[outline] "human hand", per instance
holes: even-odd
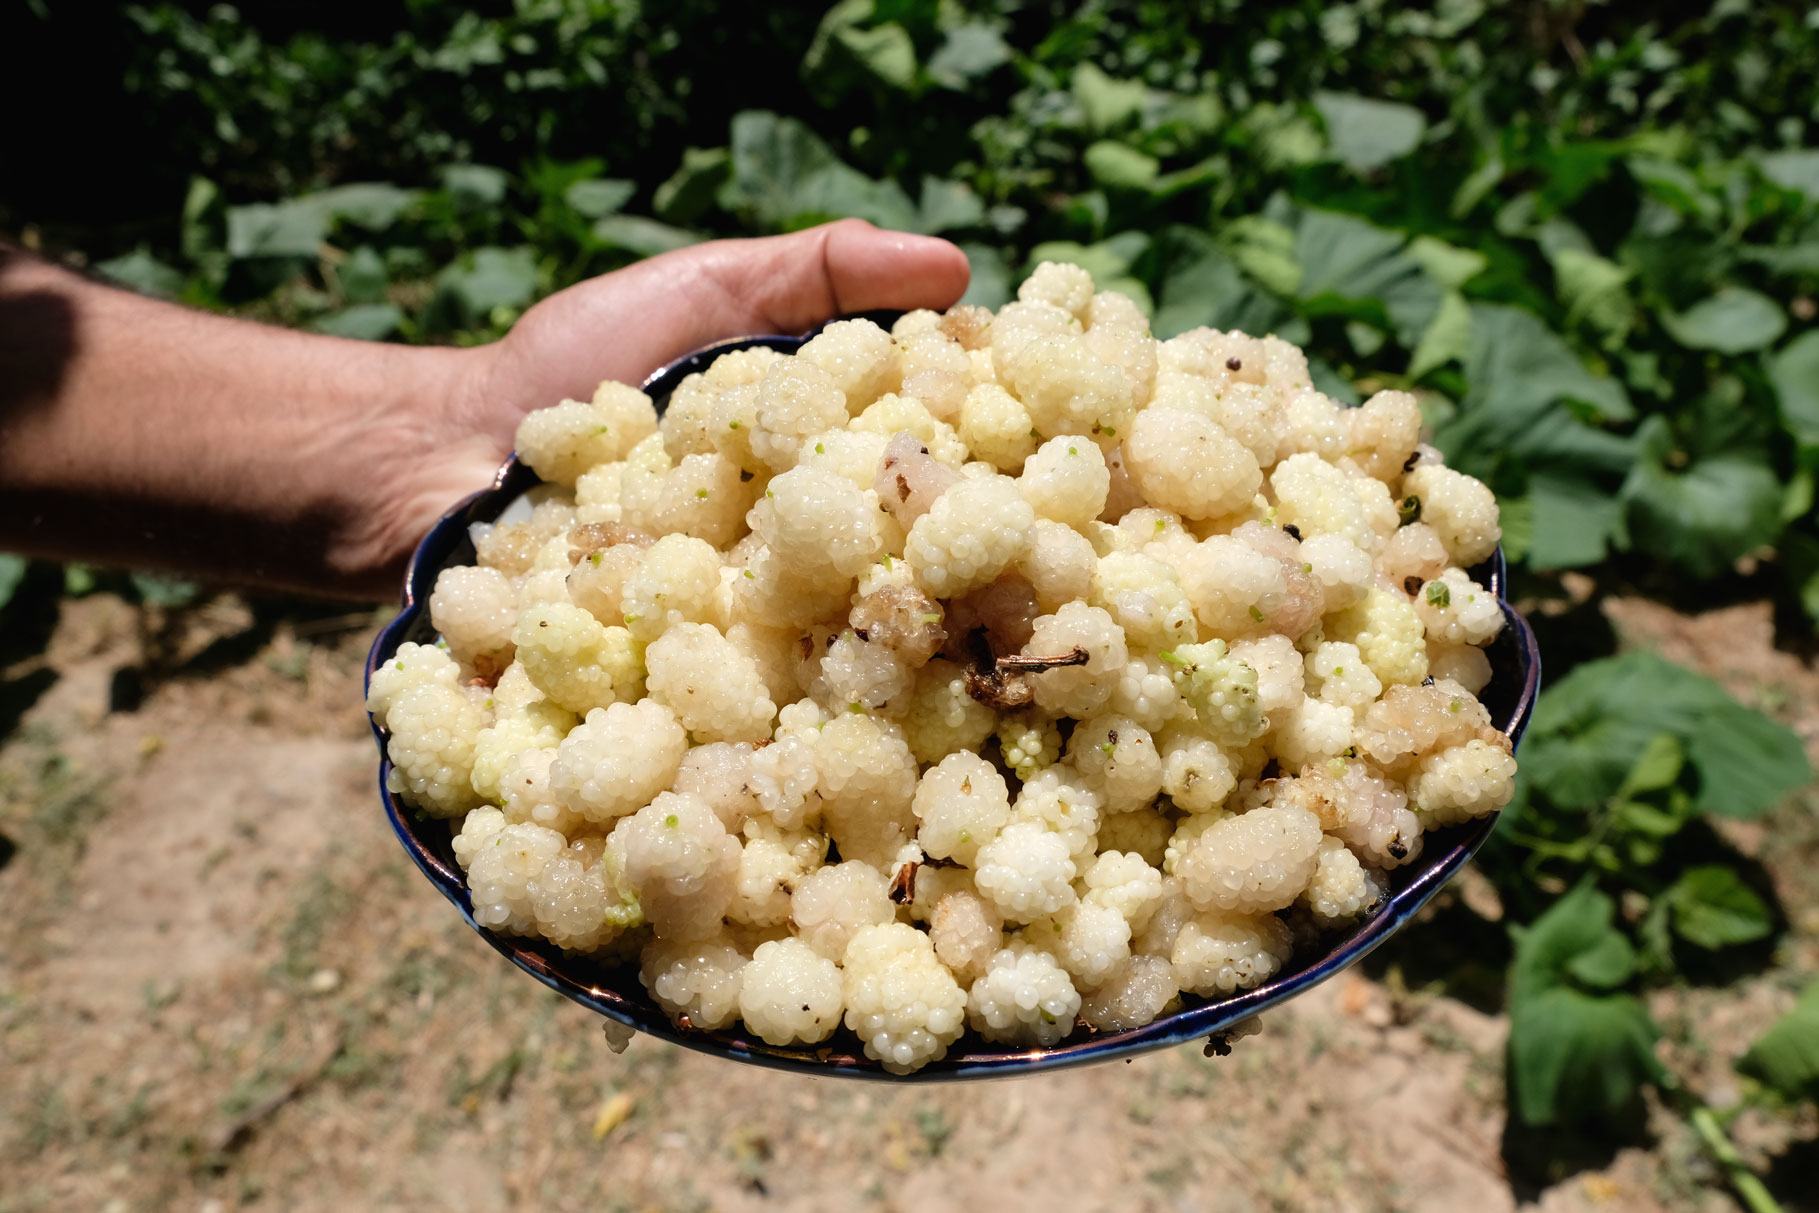
[[[637,384],[652,371],[703,344],[753,333],[798,333],[841,314],[880,308],[947,308],[960,297],[969,278],[965,255],[944,240],[881,230],[859,220],[844,220],[780,237],[708,242],[647,260],[561,291],[531,308],[501,341],[463,353],[451,383],[420,402],[419,415],[394,419],[393,436],[416,449],[395,457],[395,466],[414,468],[408,482],[397,482],[371,520],[375,532],[359,539],[367,549],[354,563],[390,569],[403,560],[437,517],[459,498],[486,484],[510,450],[517,425],[525,412],[570,398],[587,399],[604,378]]]

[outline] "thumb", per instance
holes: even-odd
[[[502,344],[500,369],[517,378],[521,408],[539,407],[569,396],[586,397],[603,378],[636,383],[657,368],[694,349],[716,341],[758,333],[798,333],[845,312],[884,309],[947,308],[962,295],[970,274],[965,255],[947,240],[879,229],[862,220],[843,220],[783,236],[709,242],[658,256],[562,291],[529,310]]]

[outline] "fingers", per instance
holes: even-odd
[[[502,430],[526,409],[589,393],[604,378],[637,384],[653,370],[701,346],[734,337],[765,333],[797,334],[844,313],[876,309],[947,308],[962,295],[970,275],[965,255],[941,239],[882,230],[860,220],[845,220],[782,236],[710,242],[652,258],[557,293],[530,310],[502,343],[489,348],[489,383],[482,394],[492,407],[504,409],[494,424]]]
[[[840,314],[875,309],[943,309],[953,304],[965,290],[970,274],[965,255],[945,240],[878,229],[860,220],[846,220],[783,236],[755,240],[718,242],[694,250],[706,281],[718,290],[726,310],[720,318],[744,332],[751,326],[784,333],[800,332]],[[709,336],[708,340],[738,335],[729,329]]]

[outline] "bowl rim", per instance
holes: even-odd
[[[1217,1001],[1201,1001],[1125,1033],[1091,1034],[1050,1048],[996,1051],[968,1048],[907,1075],[891,1075],[877,1063],[833,1041],[814,1047],[773,1047],[741,1029],[714,1031],[678,1027],[648,1001],[643,1005],[589,977],[587,960],[567,957],[545,941],[496,933],[475,922],[463,872],[433,851],[419,830],[454,828],[453,822],[416,815],[387,786],[386,732],[368,715],[380,752],[378,789],[393,832],[418,869],[492,948],[550,989],[610,1020],[692,1050],[793,1073],[905,1082],[931,1082],[1011,1076],[1110,1061],[1217,1035],[1244,1019],[1285,1002],[1346,970],[1405,927],[1490,837],[1500,813],[1426,835],[1446,839],[1438,854],[1425,850],[1411,877],[1350,934],[1319,959],[1280,974],[1258,987]],[[414,550],[407,569],[400,611],[378,634],[367,658],[363,691],[374,673],[426,618],[436,576],[467,538],[471,523],[490,521],[539,479],[514,454],[502,464],[489,486],[467,497],[443,515]],[[1507,566],[1501,548],[1473,572],[1497,598],[1506,626],[1498,642],[1511,641],[1520,680],[1502,729],[1517,743],[1530,719],[1540,687],[1541,663],[1533,629],[1507,599]],[[779,350],[796,349],[814,333],[799,336],[765,334],[729,339],[690,352],[653,372],[641,385],[654,399],[666,398],[680,380],[726,352],[760,345]],[[896,313],[864,313],[887,327]]]

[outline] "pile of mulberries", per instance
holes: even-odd
[[[1137,308],[1075,266],[1043,263],[1006,308],[909,312],[887,331],[864,319],[833,323],[789,357],[763,348],[729,353],[679,385],[660,419],[649,398],[619,383],[526,417],[516,448],[541,479],[524,520],[473,528],[477,566],[445,569],[429,605],[439,643],[405,646],[373,677],[368,708],[390,733],[391,789],[426,814],[452,820],[478,923],[636,968],[652,998],[681,1025],[710,1030],[742,1024],[772,1046],[814,1046],[845,1025],[894,1074],[939,1060],[967,1030],[1008,1048],[1047,1048],[1079,1032],[1126,1032],[1194,998],[1218,998],[1268,982],[1302,942],[1354,925],[1385,897],[1389,871],[1420,854],[1424,832],[1493,813],[1513,795],[1512,748],[1479,702],[1502,607],[1469,573],[1498,543],[1498,509],[1489,491],[1422,444],[1418,402],[1394,390],[1347,410],[1313,388],[1302,352],[1279,339],[1199,329],[1157,342]]]

